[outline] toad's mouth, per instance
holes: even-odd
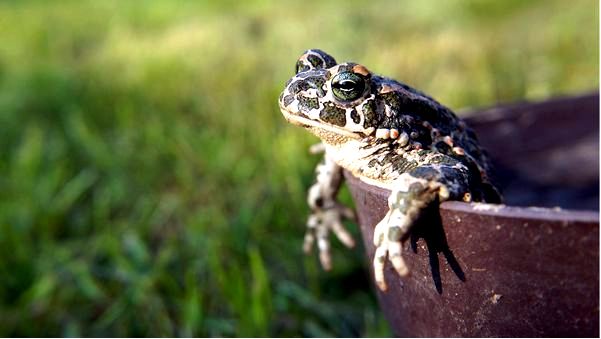
[[[343,129],[336,126],[318,122],[305,117],[304,116],[292,114],[283,108],[281,108],[281,111],[287,121],[291,123],[305,128],[312,127],[317,128],[333,133],[343,136],[355,139],[363,139],[360,135]]]

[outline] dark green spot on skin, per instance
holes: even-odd
[[[354,64],[343,64],[345,65],[341,65],[338,70],[338,73],[347,72],[352,72],[352,70],[354,66]]]
[[[337,107],[331,104],[326,104],[323,109],[320,113],[320,119],[328,123],[339,126],[346,126],[346,121],[345,110]]]
[[[317,76],[311,75],[304,78],[295,82],[289,86],[289,90],[292,94],[296,94],[302,91],[305,91],[311,88],[316,88],[319,96],[323,97],[325,94],[323,88],[324,83],[325,85],[325,79],[321,76]]]
[[[416,168],[419,164],[415,161],[410,161],[405,158],[401,155],[396,154],[391,152],[384,157],[383,163],[388,164],[392,164],[394,170],[401,173],[408,172]]]
[[[316,49],[315,50],[311,50],[312,53],[318,54],[325,63],[322,67],[328,68],[332,67],[336,65],[336,61],[333,57],[326,53],[320,50]]]
[[[410,205],[409,201],[406,199],[409,197],[402,197],[394,206],[395,208],[404,213],[409,209]],[[403,195],[407,195],[406,193]]]
[[[308,83],[306,81],[302,80],[299,80],[293,83],[289,86],[289,90],[292,94],[296,94],[300,92],[301,91],[307,90],[309,87]]]
[[[322,88],[325,82],[325,81],[323,77],[314,76],[312,77],[308,77],[304,80],[311,84],[311,87],[318,88]]]
[[[399,155],[393,152],[390,152],[384,156],[382,160],[373,159],[368,163],[368,167],[372,168],[376,166],[383,166],[387,165],[392,164],[393,170],[400,173],[409,172],[418,167],[418,163],[414,161],[410,161],[406,159],[401,155]]]
[[[417,167],[417,162],[412,161],[408,161],[404,159],[400,158],[393,162],[393,168],[398,171],[402,173],[411,171],[412,170]]]
[[[375,104],[373,100],[369,100],[366,104],[364,104],[362,108],[364,117],[364,121],[363,126],[366,129],[372,127],[377,127],[377,122],[375,110]]]
[[[352,109],[350,114],[351,118],[355,124],[359,124],[360,122],[360,117],[356,110],[354,109]]]
[[[422,166],[424,167],[419,167],[412,171],[410,175],[428,180],[438,180],[440,176],[440,172],[433,168],[429,166]],[[418,183],[413,183],[412,186],[417,184]],[[411,186],[410,189],[411,191]]]
[[[458,161],[459,160],[449,156],[446,156],[441,153],[434,157],[430,159],[429,163],[432,164],[444,165],[451,166],[455,165]]]
[[[400,239],[403,233],[402,232],[401,228],[398,226],[392,226],[394,227],[389,227],[388,232],[388,239],[394,241],[396,241]]]
[[[386,105],[390,107],[393,110],[398,112],[400,110],[402,102],[401,97],[397,92],[387,92],[389,93],[385,93],[381,94],[381,96],[384,100]]]
[[[320,58],[314,55],[309,55],[308,54],[307,59],[311,64],[313,66],[316,68],[318,67],[323,68],[323,66],[322,62]]]
[[[409,192],[412,193],[419,193],[423,191],[425,189],[422,183],[416,182],[414,183],[412,183],[409,187]]]
[[[284,106],[288,106],[294,99],[294,96],[292,95],[288,95],[283,98],[283,99]]]
[[[396,92],[381,93],[380,95],[384,100],[385,104],[389,106],[392,110],[398,114],[406,114],[415,117],[422,121],[427,121],[441,127],[450,126],[454,119],[449,110],[432,99],[420,95],[421,97],[410,96],[400,91],[394,91]],[[406,85],[402,87],[410,93],[418,93]]]
[[[310,69],[310,67],[309,66],[304,64],[301,60],[298,60],[295,69],[296,74],[297,73],[298,75],[298,73],[306,71]]]
[[[303,111],[307,111],[307,112],[312,109],[316,109],[319,108],[318,99],[316,98],[312,98],[300,97],[299,100],[299,106],[302,112]]]

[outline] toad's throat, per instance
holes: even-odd
[[[305,127],[313,127],[322,129],[327,131],[333,133],[350,138],[359,140],[363,138],[356,133],[350,132],[341,128],[335,126],[322,123],[306,118],[302,116],[296,115],[290,113],[284,109],[281,109],[281,111],[287,121],[293,124],[298,125]]]

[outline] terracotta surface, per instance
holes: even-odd
[[[447,202],[426,214],[405,247],[404,257],[412,272],[411,277],[400,279],[388,265],[385,275],[390,288],[386,293],[377,292],[382,309],[397,335],[422,337],[493,336],[599,336],[599,213],[583,209],[598,209],[598,95],[590,95],[535,104],[520,104],[478,112],[477,119],[467,119],[500,168],[499,180],[506,195],[507,206]],[[369,263],[373,257],[373,227],[385,215],[388,191],[367,185],[345,173],[355,201]],[[507,205],[562,206],[562,208],[526,208]],[[565,206],[582,210],[567,210]]]

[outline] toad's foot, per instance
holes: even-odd
[[[355,243],[349,232],[344,228],[343,221],[345,219],[355,220],[354,211],[335,200],[343,179],[342,172],[342,168],[335,163],[326,153],[322,161],[317,166],[315,170],[316,174],[316,181],[311,187],[308,192],[307,201],[312,212],[307,221],[307,229],[304,240],[303,248],[306,254],[310,252],[316,239],[319,252],[319,256],[322,267],[327,270],[331,269],[332,265],[330,251],[329,234],[331,230],[346,247],[353,247]],[[323,151],[323,144],[319,144],[312,147],[312,152]]]
[[[377,224],[374,233],[374,244],[376,248],[373,264],[375,281],[381,291],[386,291],[387,287],[384,276],[384,269],[387,257],[399,275],[404,277],[410,273],[402,257],[402,241],[407,237],[410,230],[424,208],[438,197],[442,202],[448,198],[448,192],[445,186],[437,182],[414,177],[405,172],[395,183],[395,187],[388,199],[389,210],[385,217]]]
[[[322,267],[326,270],[330,270],[332,266],[329,237],[329,232],[332,230],[337,237],[346,247],[351,248],[356,245],[350,233],[345,228],[342,222],[345,219],[354,220],[355,218],[353,210],[338,203],[328,208],[314,210],[307,220],[307,230],[304,239],[303,249],[305,253],[310,253],[316,239],[319,252],[319,257]]]

